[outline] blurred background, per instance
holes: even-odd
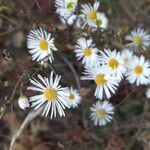
[[[76,60],[74,52],[74,46],[76,39],[80,37],[82,30],[75,27],[63,25],[60,21],[57,14],[55,14],[54,0],[0,0],[0,150],[8,150],[12,137],[19,128],[23,120],[30,110],[29,108],[24,111],[18,105],[18,99],[21,93],[28,97],[34,94],[26,90],[26,89],[29,84],[29,78],[34,77],[39,73],[47,77],[52,69],[62,76],[61,84],[65,86],[72,86],[79,89],[82,97],[82,102],[78,108],[74,109],[66,110],[66,117],[52,119],[40,117],[40,116],[30,122],[14,145],[14,150],[57,150],[61,149],[68,150],[142,150],[150,150],[150,108],[149,101],[144,94],[148,87],[144,86],[135,87],[130,85],[125,81],[122,82],[117,92],[110,100],[115,107],[115,115],[112,122],[103,127],[95,127],[89,118],[91,105],[96,102],[96,100],[93,95],[95,87],[93,82],[78,81],[72,79],[79,79],[82,74],[83,68],[80,62]],[[124,39],[125,35],[129,33],[134,28],[141,27],[149,31],[150,21],[150,0],[100,0],[100,10],[106,13],[106,15],[109,19],[109,25],[108,30],[89,33],[99,48],[122,49],[126,43]],[[53,54],[55,59],[52,65],[48,64],[44,67],[41,67],[38,63],[33,62],[26,46],[27,35],[29,31],[36,27],[42,27],[51,33],[55,39],[56,47],[60,50]],[[81,4],[88,3],[94,3],[94,0],[79,0],[79,9]],[[150,50],[149,51],[141,52],[145,57],[149,58],[150,54]]]

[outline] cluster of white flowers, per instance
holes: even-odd
[[[71,25],[72,24],[74,23],[77,17],[75,14],[75,12],[77,5],[78,0],[56,0],[55,3],[55,7],[57,8],[56,12],[59,16],[59,17],[62,22],[62,23]]]
[[[52,70],[49,78],[45,77],[43,77],[40,75],[38,75],[38,80],[34,78],[30,79],[30,81],[33,86],[29,86],[28,89],[29,90],[40,92],[40,93],[41,94],[30,97],[29,100],[32,104],[31,107],[34,107],[35,110],[39,109],[42,105],[45,105],[42,115],[43,116],[47,117],[50,111],[50,118],[55,117],[56,117],[57,111],[60,117],[65,116],[64,109],[73,107],[73,108],[77,107],[80,102],[81,98],[78,91],[77,90],[72,88],[62,87],[61,86],[59,83],[61,78],[61,76],[57,75],[56,74],[54,78],[54,73]]]
[[[143,55],[139,56],[138,56],[133,53],[143,49],[144,49],[150,45],[150,37],[146,31],[145,33],[143,29],[138,28],[137,31],[135,30],[131,32],[131,35],[126,36],[126,39],[131,40],[132,40],[132,43],[125,45],[128,46],[124,49],[120,51],[107,49],[102,50],[98,50],[94,44],[93,45],[93,41],[90,37],[90,39],[81,38],[77,40],[77,44],[75,46],[75,50],[76,56],[78,60],[82,59],[82,63],[85,67],[85,71],[82,73],[85,75],[80,78],[83,80],[92,80],[94,81],[96,85],[96,89],[94,95],[97,98],[101,100],[106,99],[110,99],[113,93],[114,95],[120,83],[120,82],[125,79],[131,84],[133,84],[136,86],[142,85],[146,85],[150,84],[150,61],[146,59]],[[108,114],[112,114],[113,109],[112,105],[109,113],[109,107],[107,107],[106,103],[109,103],[106,101],[101,101],[103,102],[98,102],[91,109],[93,112],[91,116],[94,121],[95,124],[103,125],[107,122],[113,117],[111,115],[109,119],[108,118]],[[105,113],[105,118],[102,119],[101,115]],[[101,111],[97,111],[98,108],[101,108]],[[146,95],[148,95],[147,92]]]
[[[32,90],[38,92],[40,92],[40,94],[30,97],[28,102],[28,98],[19,98],[18,103],[20,107],[20,108],[24,109],[28,107],[29,107],[29,103],[30,102],[32,104],[31,107],[34,107],[35,110],[39,109],[42,105],[46,105],[43,111],[42,116],[48,116],[49,112],[50,114],[50,118],[55,117],[56,117],[57,112],[58,113],[60,117],[65,116],[64,109],[67,108],[73,108],[77,107],[80,103],[81,99],[81,97],[78,91],[78,90],[72,88],[65,88],[60,86],[59,83],[61,76],[57,75],[54,78],[54,72],[52,71],[49,78],[38,75],[38,80],[34,78],[30,79],[32,86],[28,86],[28,90]],[[34,61],[35,60],[41,64],[41,65],[49,60],[51,64],[54,59],[53,55],[53,51],[56,51],[57,49],[54,44],[54,38],[51,37],[51,33],[46,32],[46,31],[41,28],[33,30],[31,30],[28,36],[27,45],[29,51],[32,55],[32,60]]]
[[[61,17],[59,17],[62,22],[62,23],[71,25],[75,23],[78,27],[82,27],[82,28],[86,26],[87,25],[94,28],[98,28],[99,27],[103,29],[106,29],[108,25],[108,20],[105,14],[106,13],[100,12],[98,10],[100,3],[96,1],[93,5],[93,6],[90,4],[82,4],[81,6],[81,10],[77,8],[77,6],[78,0],[57,0],[55,1],[56,13]]]
[[[99,27],[103,29],[106,29],[108,25],[108,20],[106,16],[103,12],[99,12],[98,10],[100,3],[96,1],[93,6],[90,4],[85,4],[81,6],[82,8],[81,12],[82,12],[79,16],[79,20],[77,21],[79,26],[79,27],[87,25],[91,27],[97,28]]]
[[[95,90],[94,95],[98,100],[91,108],[91,118],[95,125],[104,125],[112,120],[114,112],[114,108],[112,104],[108,102],[108,101],[117,90],[121,81],[125,79],[131,84],[140,85],[146,85],[150,84],[150,61],[143,56],[138,56],[133,52],[136,52],[143,49],[144,51],[150,44],[150,37],[148,33],[139,27],[138,29],[131,32],[131,34],[126,36],[125,39],[132,42],[126,45],[125,49],[119,51],[117,50],[112,50],[108,49],[100,50],[96,46],[92,38],[86,39],[88,38],[81,37],[77,40],[74,47],[77,60],[82,60],[82,64],[84,65],[84,71],[81,80],[93,80],[96,86]],[[61,87],[60,83],[61,76],[54,74],[51,70],[49,78],[38,75],[38,79],[32,78],[30,81],[32,85],[28,87],[28,90],[32,90],[40,93],[29,98],[30,105],[36,110],[44,105],[42,116],[47,116],[50,112],[50,118],[56,117],[58,113],[60,117],[65,116],[64,110],[71,107],[75,109],[81,101],[81,97],[78,90],[77,90],[72,87],[69,88],[65,87]],[[80,27],[90,26],[96,30],[99,26],[102,30],[107,28],[108,24],[108,20],[104,13],[98,11],[100,3],[96,1],[93,6],[91,4],[87,4],[81,5],[81,9],[80,14],[76,14],[77,6],[77,0],[56,0],[55,4],[56,12],[59,16],[60,20],[64,23],[71,24],[76,23]],[[54,42],[54,38],[52,38],[52,35],[41,28],[37,29],[31,30],[28,36],[27,45],[29,51],[32,55],[32,59],[43,64],[43,62],[49,60],[51,64],[54,60],[53,51],[57,51]]]

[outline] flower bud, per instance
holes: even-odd
[[[148,88],[145,94],[148,99],[150,99],[150,88]]]
[[[18,102],[19,107],[24,110],[28,107],[30,107],[29,101],[28,98],[22,95],[22,96],[19,97]]]

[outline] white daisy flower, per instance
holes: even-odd
[[[20,108],[24,110],[28,107],[30,107],[29,101],[27,97],[22,95],[21,95],[18,100],[18,104]]]
[[[56,51],[57,50],[55,46],[54,45],[54,38],[51,37],[51,33],[48,33],[44,30],[40,28],[41,29],[31,30],[28,36],[27,42],[27,46],[29,49],[29,51],[32,55],[32,60],[35,60],[39,62],[40,61],[47,57],[48,57],[50,62],[52,62],[52,60],[54,60],[52,52],[52,50]]]
[[[111,94],[113,93],[114,94],[117,89],[118,85],[119,87],[118,81],[117,79],[110,75],[107,69],[108,68],[97,67],[93,67],[91,68],[86,68],[85,73],[84,71],[85,76],[81,77],[82,80],[94,80],[97,86],[95,91],[94,96],[95,96],[101,100],[105,97],[109,98],[107,99],[111,98]]]
[[[148,88],[147,89],[145,93],[146,96],[149,100],[150,98],[150,87]]]
[[[128,49],[123,49],[121,53],[121,58],[122,56],[123,63],[125,67],[128,67],[129,62],[132,61],[134,53],[133,55],[133,52]]]
[[[83,14],[80,15],[80,17],[84,20],[85,24],[86,26],[86,24],[92,27],[96,27],[95,26],[97,19],[97,13],[100,3],[96,1],[93,6],[90,4],[85,4],[81,6],[82,8],[82,10],[81,10]]]
[[[97,15],[96,23],[96,27],[101,27],[99,28],[106,29],[108,26],[108,19],[104,13],[100,12],[98,12]]]
[[[28,86],[28,90],[32,90],[34,91],[41,92],[39,93],[41,94],[30,97],[30,102],[32,103],[31,107],[34,107],[34,110],[36,110],[40,108],[41,106],[45,104],[45,107],[43,111],[42,116],[48,117],[47,116],[49,113],[50,111],[50,118],[54,117],[52,116],[56,117],[57,112],[58,113],[60,117],[65,116],[64,109],[67,107],[69,107],[67,102],[66,99],[66,92],[67,88],[64,88],[59,85],[59,83],[61,76],[56,75],[55,79],[53,75],[54,74],[53,71],[50,73],[50,78],[43,77],[40,75],[38,75],[39,81],[34,78],[29,80],[34,85],[29,87]]]
[[[126,45],[128,46],[128,47],[136,51],[139,50],[143,50],[141,49],[145,50],[150,44],[150,35],[148,34],[149,33],[140,28],[136,28],[138,29],[134,29],[134,30],[130,32],[132,33],[128,35],[124,38],[127,40],[132,42]]]
[[[108,49],[107,51],[105,48],[104,52],[100,51],[101,54],[100,58],[100,62],[107,67],[107,71],[111,73],[112,75],[113,76],[117,78],[119,80],[121,80],[123,78],[123,74],[126,72],[126,68],[124,67],[122,58],[121,57],[120,53],[115,50],[111,51]]]
[[[114,109],[114,108],[111,103],[110,103],[106,101],[100,102],[102,101],[98,101],[96,104],[92,104],[94,105],[90,108],[91,112],[91,118],[94,123],[95,126],[100,125],[98,126],[102,126],[104,125],[108,122],[109,122],[113,119]]]
[[[70,16],[71,14],[72,16],[76,8],[78,0],[57,0],[55,1],[56,13],[60,15],[60,17],[62,17],[66,19],[66,17]]]
[[[67,100],[70,107],[71,109],[71,107],[74,108],[78,106],[81,101],[81,97],[78,91],[74,89],[72,87],[68,89],[67,94]]]
[[[98,50],[99,49],[95,48],[95,44],[94,44],[92,39],[91,38],[89,39],[81,38],[79,39],[78,39],[76,44],[75,47],[75,51],[77,59],[80,60],[82,59],[82,64],[84,64],[86,66],[95,66],[93,65],[97,64],[98,58]]]
[[[127,75],[126,73],[127,79],[129,82],[129,83],[133,84],[134,82],[137,86],[140,85],[144,84],[148,84],[150,83],[149,78],[150,80],[150,63],[147,59],[146,61],[144,56],[139,56],[141,57],[134,56],[133,60],[129,63],[129,69]]]
[[[92,21],[91,25],[89,26],[93,27],[93,30],[95,30],[95,28],[107,29],[108,25],[108,19],[105,14],[101,12],[97,12],[97,15],[96,20]],[[76,22],[77,27],[79,27],[83,29],[87,23],[87,18],[85,18],[85,15],[81,14],[80,14],[77,19]]]

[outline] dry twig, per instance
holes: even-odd
[[[17,134],[13,135],[10,145],[9,150],[12,150],[13,149],[13,145],[14,145],[16,141],[19,137],[23,131],[30,121],[34,119],[34,118],[40,114],[44,107],[44,105],[37,110],[31,110],[27,116],[24,120],[19,129],[16,133]]]

